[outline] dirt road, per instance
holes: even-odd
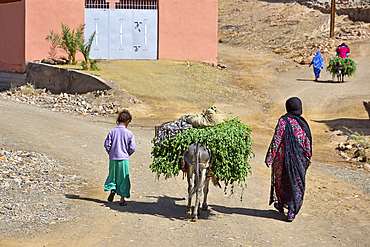
[[[152,110],[154,116],[145,119],[140,113],[141,106],[135,110],[138,116],[129,127],[136,136],[137,151],[132,157],[130,163],[132,194],[127,207],[118,207],[118,201],[106,203],[107,194],[102,189],[108,170],[108,158],[102,145],[108,131],[115,126],[113,118],[85,117],[58,113],[28,105],[0,100],[0,144],[4,147],[36,151],[52,157],[71,167],[71,172],[84,176],[89,183],[79,194],[67,195],[71,210],[76,211],[79,217],[75,221],[47,226],[50,230],[38,236],[18,236],[14,238],[1,238],[0,246],[154,246],[340,246],[368,246],[370,239],[368,232],[370,225],[369,173],[344,166],[344,162],[333,154],[338,140],[331,132],[332,128],[340,129],[345,126],[363,131],[368,134],[368,117],[361,100],[366,99],[370,90],[367,80],[369,73],[366,69],[370,62],[366,54],[355,54],[359,73],[342,84],[332,83],[330,75],[323,73],[321,83],[314,82],[312,68],[304,67],[273,76],[267,66],[259,70],[245,66],[256,60],[255,54],[242,53],[237,62],[228,60],[235,50],[219,46],[220,58],[226,63],[246,68],[239,73],[253,73],[259,79],[257,83],[246,84],[240,87],[251,86],[251,92],[238,94],[237,100],[243,99],[240,95],[248,96],[234,105],[233,100],[219,102],[218,106],[226,112],[232,112],[252,127],[253,149],[257,155],[251,161],[253,175],[248,178],[248,187],[244,194],[244,201],[239,200],[240,188],[234,196],[225,196],[222,190],[212,186],[209,196],[210,209],[202,214],[198,222],[192,222],[185,218],[187,182],[180,177],[158,181],[148,167],[151,162],[150,152],[154,126],[164,120],[156,118],[163,109],[153,110],[151,105],[145,106]],[[314,147],[313,164],[308,172],[306,196],[300,213],[292,223],[285,222],[285,217],[268,205],[270,181],[270,171],[263,163],[265,153],[278,117],[284,113],[284,103],[287,98],[294,95],[302,98],[304,106],[304,115],[313,129]],[[166,113],[168,118],[179,117],[184,112],[175,109]],[[259,64],[276,62],[274,57],[262,56]],[[166,101],[153,99],[150,103],[161,104],[166,109]],[[229,88],[238,87],[232,83]],[[197,105],[194,109],[204,107]]]
[[[339,157],[334,149],[343,136],[337,136],[338,131],[345,131],[344,127],[370,135],[369,118],[362,104],[362,100],[369,100],[370,50],[369,42],[351,46],[351,58],[357,62],[357,73],[355,78],[346,78],[345,83],[334,83],[329,74],[323,71],[319,82],[315,83],[312,68],[294,63],[282,63],[288,58],[271,52],[292,49],[296,53],[304,51],[310,43],[323,43],[329,16],[294,3],[259,1],[237,1],[221,0],[219,4],[219,37],[225,41],[218,48],[218,63],[229,65],[227,70],[222,70],[202,64],[166,61],[101,61],[102,70],[92,73],[116,81],[117,85],[138,97],[140,103],[132,105],[133,122],[129,126],[136,138],[137,150],[130,160],[131,196],[126,207],[120,207],[117,200],[111,204],[106,201],[108,195],[102,188],[108,172],[108,157],[103,148],[103,142],[109,130],[115,127],[115,119],[111,118],[71,115],[0,99],[0,147],[36,151],[60,161],[71,173],[83,176],[87,184],[77,193],[65,195],[70,213],[77,216],[76,220],[47,225],[36,234],[20,235],[18,229],[14,229],[14,236],[0,236],[0,246],[215,246],[369,246],[370,212],[370,173]],[[238,187],[234,196],[224,195],[223,190],[211,186],[209,196],[209,210],[202,213],[198,222],[191,222],[186,217],[187,183],[180,176],[166,180],[162,178],[158,181],[148,167],[152,160],[150,154],[155,125],[178,118],[182,115],[198,113],[212,104],[232,116],[239,116],[241,120],[252,127],[253,149],[256,155],[250,160],[253,173],[247,180],[248,187],[245,191],[243,201],[239,201],[240,191]],[[299,96],[303,102],[303,115],[310,124],[313,135],[313,163],[307,174],[307,185],[304,203],[300,212],[292,223],[285,222],[285,217],[268,205],[270,184],[270,170],[262,163],[278,118],[285,113],[284,101],[291,96]],[[353,25],[347,21],[340,24],[355,27],[364,25]],[[326,51],[326,58],[334,55]]]

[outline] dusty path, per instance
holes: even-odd
[[[368,231],[370,224],[369,194],[363,192],[367,190],[370,178],[368,174],[337,165],[341,160],[327,154],[334,154],[332,147],[337,144],[330,141],[330,128],[341,128],[345,122],[357,127],[359,123],[368,123],[367,115],[361,105],[361,99],[366,98],[370,90],[365,80],[370,76],[365,69],[370,63],[366,55],[357,54],[356,58],[361,72],[354,78],[343,84],[330,83],[330,76],[324,73],[322,77],[323,83],[313,83],[312,68],[303,68],[286,72],[268,81],[262,81],[252,85],[256,92],[263,92],[260,102],[249,105],[243,100],[234,109],[234,114],[241,116],[253,129],[254,150],[256,155],[251,161],[253,175],[248,178],[248,187],[244,194],[244,201],[239,200],[240,188],[235,196],[225,196],[222,190],[212,186],[209,196],[210,209],[202,214],[198,222],[194,223],[185,218],[186,206],[186,183],[181,176],[167,180],[155,180],[155,175],[147,168],[151,162],[150,152],[153,127],[161,120],[135,119],[130,127],[136,137],[137,151],[130,160],[132,187],[132,194],[127,207],[119,207],[118,202],[106,203],[107,194],[101,190],[106,177],[108,160],[102,145],[108,131],[115,126],[114,119],[93,117],[80,117],[58,113],[32,106],[0,100],[0,146],[40,152],[52,157],[71,167],[71,171],[84,176],[88,182],[86,188],[75,195],[64,195],[69,199],[71,210],[76,210],[80,216],[78,220],[50,226],[49,233],[37,237],[21,236],[14,238],[0,238],[0,246],[138,246],[259,246],[367,246],[370,241]],[[293,95],[301,97],[304,103],[304,115],[312,126],[315,143],[313,164],[307,174],[307,189],[303,208],[293,223],[285,223],[285,217],[268,205],[270,171],[263,164],[264,156],[278,117],[284,113],[283,104],[286,98]],[[240,66],[254,58],[246,56],[239,59]],[[224,103],[222,107],[233,107]]]

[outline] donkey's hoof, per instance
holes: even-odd
[[[204,211],[208,210],[208,205],[202,205],[202,210]]]
[[[191,218],[192,217],[192,213],[191,212],[187,212],[186,215],[187,218]]]
[[[196,217],[195,215],[192,219],[193,222],[196,222],[198,219],[197,215]]]

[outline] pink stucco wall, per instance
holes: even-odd
[[[198,61],[213,62],[217,62],[217,42],[218,8],[218,0],[158,0],[158,17],[159,21],[158,28],[158,51],[159,59],[182,60]]]
[[[46,36],[53,30],[60,34],[62,21],[73,29],[84,23],[84,6],[85,0],[21,0],[13,3],[0,4],[0,71],[9,71],[24,72],[26,61],[41,60],[49,56],[51,43],[45,40]],[[158,59],[217,62],[217,34],[218,0],[158,0]],[[63,50],[58,49],[57,57],[66,56]],[[77,53],[77,59],[83,59],[82,54]],[[119,0],[111,0],[111,4]]]
[[[42,60],[43,59],[49,57],[50,47],[51,42],[45,40],[45,39],[52,29],[57,33],[61,33],[61,22],[65,23],[72,29],[77,28],[80,24],[84,24],[84,0],[65,0],[61,1],[57,0],[26,0],[26,18],[25,23],[26,27],[25,34],[26,45],[25,43],[26,50],[25,57],[26,61]],[[57,57],[66,56],[66,55],[62,49],[57,49]],[[77,52],[76,59],[83,59],[82,54],[78,53]]]
[[[11,3],[0,4],[0,71],[24,72],[25,68],[25,63],[23,62],[25,58],[25,50],[24,46],[25,42],[24,35],[25,30],[24,25],[24,1]]]

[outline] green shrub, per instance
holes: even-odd
[[[79,39],[80,41],[83,36],[84,24],[82,24],[75,30],[76,29],[71,30],[70,27],[62,22],[61,24],[62,28],[62,33],[60,34],[57,33],[52,30],[51,30],[49,35],[46,38],[46,40],[50,41],[54,44],[56,44],[64,50],[68,55],[68,63],[72,64],[76,64],[76,54],[78,50],[78,45]]]
[[[94,32],[85,43],[84,39],[82,35],[79,40],[77,42],[79,49],[79,51],[83,54],[84,58],[84,60],[81,64],[83,69],[86,70],[98,70],[97,65],[97,60],[92,61],[90,58],[90,55],[91,49],[96,32],[94,30]]]

